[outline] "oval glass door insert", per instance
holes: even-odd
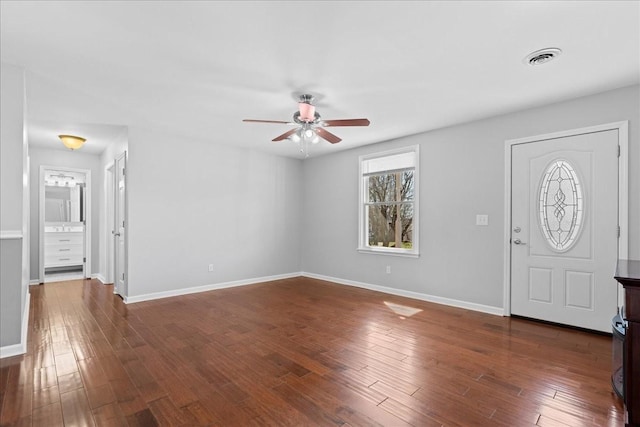
[[[549,164],[541,182],[539,192],[539,207],[538,211],[539,223],[543,234],[551,249],[560,252],[567,252],[576,241],[582,229],[584,210],[584,201],[583,188],[574,169],[568,161],[563,159],[556,159]]]

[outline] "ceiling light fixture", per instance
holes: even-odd
[[[303,125],[288,137],[286,139],[298,144],[301,153],[303,153],[305,157],[309,157],[308,151],[309,147],[309,143],[316,144],[321,140],[315,129],[307,125]]]
[[[557,58],[562,52],[562,50],[558,48],[546,48],[544,49],[538,50],[531,53],[524,58],[523,62],[529,65],[534,66],[541,65],[549,62]]]
[[[76,150],[82,147],[86,141],[86,139],[81,137],[70,135],[58,135],[60,139],[65,146],[71,150]]]
[[[75,177],[61,173],[58,174],[52,174],[45,177],[45,185],[51,186],[68,187],[76,187]]]

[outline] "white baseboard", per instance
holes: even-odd
[[[134,296],[123,297],[123,301],[128,304],[164,298],[221,289],[233,287],[244,286],[253,284],[297,277],[301,276],[302,272],[295,272],[286,274],[269,276],[221,283],[193,287],[153,293]]]
[[[339,284],[358,287],[394,295],[436,303],[499,316],[504,316],[504,309],[500,307],[489,306],[470,302],[414,292],[349,280],[305,272],[295,272],[286,274],[262,277],[200,286],[126,297],[122,298],[126,304],[128,304],[171,297],[228,288],[297,277],[301,276],[323,280]]]
[[[102,274],[98,273],[96,274],[92,274],[90,277],[93,279],[99,280],[101,283],[106,284],[108,283],[106,279]]]
[[[29,285],[40,285],[41,283],[39,279],[32,279],[31,281],[30,279]]]
[[[339,284],[357,287],[409,298],[421,300],[454,307],[500,316],[504,316],[504,309],[500,307],[489,306],[465,301],[447,298],[426,294],[387,287],[349,280],[326,276],[313,273],[301,272],[302,276],[331,282]]]
[[[30,295],[27,291],[25,305],[22,315],[21,330],[21,342],[17,344],[0,347],[0,359],[3,358],[20,355],[26,353],[27,349],[28,326],[28,322],[30,309]]]

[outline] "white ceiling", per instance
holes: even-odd
[[[279,155],[301,157],[292,142],[271,143],[271,139],[289,129],[286,125],[242,123],[243,118],[291,120],[299,93],[311,93],[318,97],[317,109],[324,119],[368,117],[372,124],[367,128],[331,128],[343,141],[335,146],[324,142],[313,147],[312,156],[372,143],[639,83],[640,79],[640,3],[636,1],[406,1],[255,1],[128,1],[17,2],[1,1],[0,49],[2,61],[26,68],[29,134],[32,145],[60,147],[54,135],[74,129],[88,137],[87,150],[101,150],[97,145],[90,149],[91,138],[105,141],[118,126],[150,127],[186,137],[266,151]],[[564,52],[557,60],[536,68],[523,64],[523,58],[532,51],[549,47],[560,47]]]

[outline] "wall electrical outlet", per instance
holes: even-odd
[[[476,216],[476,225],[479,226],[488,226],[489,224],[489,222],[488,215],[483,215],[479,214],[477,215]]]
[[[386,267],[386,272],[387,274],[391,274],[391,267],[392,266],[388,265]]]
[[[208,266],[208,270],[209,272],[213,272],[214,270],[214,264],[209,264]]]

